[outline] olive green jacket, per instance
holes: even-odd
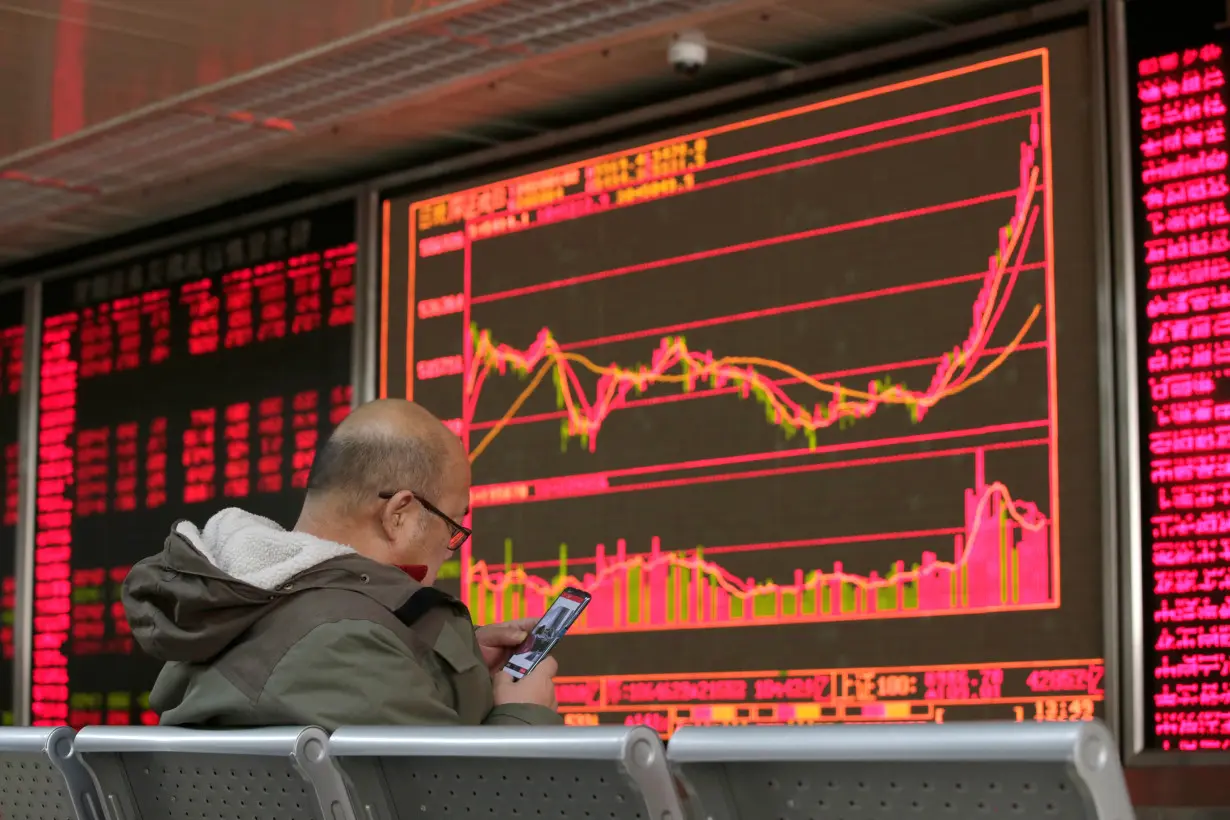
[[[284,530],[272,522],[237,510],[224,510],[200,531],[186,521],[177,523],[160,554],[135,565],[123,586],[123,600],[135,640],[147,654],[166,663],[151,693],[151,706],[163,725],[226,726],[318,725],[329,730],[345,725],[551,724],[563,722],[555,711],[528,703],[493,706],[492,683],[480,653],[468,609],[448,594],[421,585],[402,570],[371,561],[342,546]]]

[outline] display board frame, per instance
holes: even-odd
[[[13,548],[14,601],[13,620],[12,701],[10,705],[15,725],[25,725],[28,699],[32,641],[31,629],[33,610],[32,594],[21,594],[33,586],[33,551],[24,549],[24,544],[33,542],[33,495],[26,486],[37,452],[37,416],[31,416],[31,411],[37,412],[37,401],[30,402],[29,376],[31,364],[39,359],[37,352],[41,339],[41,328],[31,324],[30,318],[40,315],[41,285],[28,281],[0,282],[0,295],[18,291],[23,295],[22,323],[23,327],[23,377],[19,403],[18,426],[19,464],[18,517]]]
[[[640,136],[673,128],[687,131],[687,122],[785,98],[983,48],[1006,44],[1042,32],[1086,28],[1091,70],[1090,91],[1093,144],[1090,148],[1094,182],[1095,260],[1099,370],[1109,375],[1117,359],[1113,334],[1116,312],[1110,241],[1109,162],[1106,140],[1108,117],[1105,68],[1105,30],[1102,3],[1060,0],[956,28],[939,34],[920,37],[778,73],[770,76],[623,113],[566,131],[556,132],[382,178],[373,183],[381,204],[395,197],[429,198],[459,186],[464,188],[514,176],[541,165],[553,166],[581,160],[614,144],[634,146]],[[1106,722],[1118,732],[1121,710],[1118,614],[1120,607],[1119,515],[1115,505],[1120,493],[1117,464],[1119,446],[1114,419],[1118,394],[1111,378],[1099,379],[1098,402],[1102,423],[1099,428],[1101,548],[1103,611],[1102,647],[1106,666]],[[373,268],[371,278],[382,282],[384,271]]]
[[[1230,752],[1171,752],[1146,748],[1145,671],[1146,653],[1144,553],[1140,399],[1138,318],[1137,311],[1137,238],[1134,215],[1134,148],[1132,136],[1132,90],[1135,86],[1129,52],[1126,0],[1112,0],[1108,4],[1106,28],[1109,101],[1110,190],[1113,207],[1110,232],[1113,242],[1113,291],[1114,309],[1113,344],[1117,444],[1121,467],[1118,478],[1119,492],[1116,502],[1122,546],[1116,554],[1121,606],[1119,614],[1121,721],[1120,743],[1125,766],[1153,768],[1223,766],[1230,763]]]
[[[370,219],[373,213],[366,187],[352,185],[323,194],[292,200],[277,206],[227,219],[209,221],[195,227],[94,257],[87,256],[75,262],[26,278],[0,284],[0,290],[25,289],[25,322],[27,329],[20,419],[21,469],[16,554],[16,604],[14,618],[13,712],[15,725],[31,724],[31,691],[34,575],[36,524],[37,443],[40,422],[38,381],[41,362],[41,333],[43,317],[43,286],[79,274],[142,259],[155,254],[342,203],[353,202],[355,215],[354,235],[358,244],[355,272],[355,320],[351,330],[351,363],[352,406],[370,399],[373,345],[371,323],[376,316],[371,299],[372,287],[363,277],[372,266],[366,256],[372,252]]]

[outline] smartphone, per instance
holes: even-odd
[[[505,672],[519,680],[531,672],[541,659],[547,655],[579,617],[591,600],[590,593],[574,588],[565,588],[553,602],[526,639],[516,650],[504,668]]]

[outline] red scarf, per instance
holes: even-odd
[[[428,569],[425,565],[400,565],[397,567],[416,581],[422,583],[427,573]]]

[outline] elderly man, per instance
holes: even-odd
[[[122,596],[134,637],[145,652],[165,663],[150,699],[163,725],[225,726],[318,725],[331,730],[344,724],[559,724],[554,687],[555,662],[548,657],[520,682],[501,672],[505,662],[533,625],[533,620],[475,628],[465,605],[431,586],[442,563],[470,534],[459,522],[468,513],[470,474],[465,449],[440,421],[418,405],[402,400],[381,400],[360,407],[341,423],[317,454],[301,516],[290,532],[269,520],[234,508],[220,511],[200,529],[185,520],[175,524],[160,554],[136,564],[125,582]]]

